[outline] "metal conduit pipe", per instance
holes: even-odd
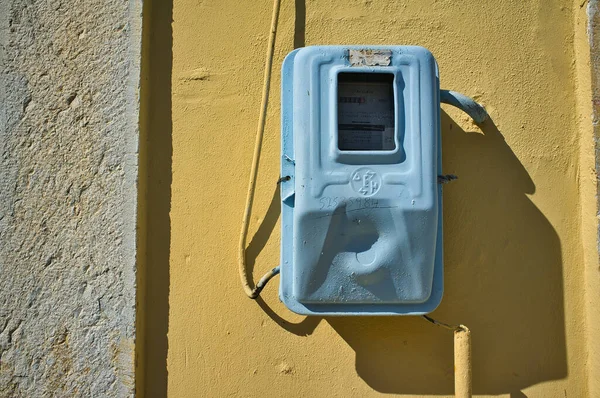
[[[440,101],[458,108],[466,113],[478,124],[482,123],[490,117],[484,107],[471,98],[455,91],[447,90],[440,90]]]
[[[470,331],[465,325],[459,325],[461,326],[454,331],[454,356],[455,378],[455,397],[460,398],[472,398],[472,370],[471,347],[471,336]]]

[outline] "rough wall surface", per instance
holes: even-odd
[[[139,59],[141,12],[141,1],[93,0],[82,3],[75,0],[34,1],[30,0],[5,0],[0,3],[1,80],[0,87],[0,396],[125,396],[133,394],[135,319],[135,236]]]
[[[576,30],[585,35],[586,23],[574,26],[574,19],[585,18],[585,5],[568,0],[481,1],[417,0],[347,0],[282,2],[270,103],[247,255],[255,280],[279,262],[279,198],[275,183],[279,176],[279,64],[294,46],[322,44],[415,44],[430,48],[439,63],[441,87],[465,92],[485,104],[493,119],[479,127],[452,107],[442,107],[443,171],[458,175],[460,179],[444,188],[445,292],[443,302],[431,316],[445,322],[466,324],[473,333],[473,391],[477,396],[528,397],[587,397],[587,385],[583,247],[580,205],[595,198],[580,191],[580,126],[590,122],[590,111],[578,116]],[[163,289],[148,289],[148,295],[165,303],[163,317],[147,325],[149,340],[168,339],[167,349],[147,345],[147,391],[153,392],[166,382],[166,392],[175,397],[215,396],[288,397],[452,396],[453,392],[452,334],[415,317],[365,318],[352,317],[308,318],[292,314],[277,299],[277,278],[265,288],[258,303],[245,298],[238,279],[236,251],[252,155],[270,16],[270,0],[247,2],[216,0],[173,0],[172,53],[171,100],[163,98],[163,113],[172,117],[172,166],[171,201],[166,217],[171,217],[170,242],[162,254],[169,257],[170,269],[166,276],[149,265],[148,279],[162,282]],[[165,245],[163,236],[149,239],[149,246]],[[167,29],[156,38],[171,37]],[[153,350],[166,357],[157,361]]]
[[[599,257],[600,233],[598,222],[600,218],[598,211],[600,202],[598,176],[600,169],[600,5],[598,0],[589,0],[587,8],[587,36],[589,47],[590,64],[587,68],[590,72],[590,78],[585,84],[591,92],[588,96],[592,98],[592,121],[593,129],[582,144],[582,161],[586,162],[582,175],[582,193],[586,193],[590,199],[595,195],[595,200],[582,201],[582,205],[584,226],[588,230],[583,233],[590,236],[586,249],[586,267],[585,271],[587,320],[586,325],[588,337],[588,354],[587,359],[589,396],[593,397],[600,396],[600,381],[597,376],[600,371],[600,313],[600,288]]]

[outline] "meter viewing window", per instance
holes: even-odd
[[[395,137],[394,91],[393,87],[394,75],[387,73],[338,73],[338,149],[344,151],[391,151],[396,148]]]

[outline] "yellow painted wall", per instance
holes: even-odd
[[[414,44],[429,48],[439,63],[442,87],[458,90],[485,104],[493,120],[479,128],[456,109],[442,107],[443,171],[460,177],[444,190],[445,297],[433,317],[446,322],[468,324],[473,334],[474,393],[518,397],[582,397],[587,395],[584,283],[584,258],[594,262],[594,256],[583,252],[595,242],[594,228],[585,225],[581,203],[594,200],[591,151],[588,91],[580,85],[589,81],[585,35],[585,8],[571,1],[327,0],[283,0],[269,112],[247,254],[256,279],[279,262],[279,197],[276,188],[279,166],[279,69],[284,56],[296,46],[323,44]],[[153,2],[150,37],[149,90],[151,97],[148,127],[147,245],[144,365],[147,373],[138,386],[148,396],[197,397],[243,396],[252,397],[364,397],[384,394],[415,395],[453,395],[452,334],[415,317],[369,318],[307,318],[292,314],[277,299],[278,278],[268,285],[258,303],[245,298],[237,275],[237,246],[260,101],[264,57],[271,10],[271,0],[174,0]]]

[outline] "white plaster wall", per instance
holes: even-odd
[[[134,394],[135,283],[135,238],[138,129],[138,94],[141,29],[141,0],[46,0],[0,0],[0,396],[125,396]]]

